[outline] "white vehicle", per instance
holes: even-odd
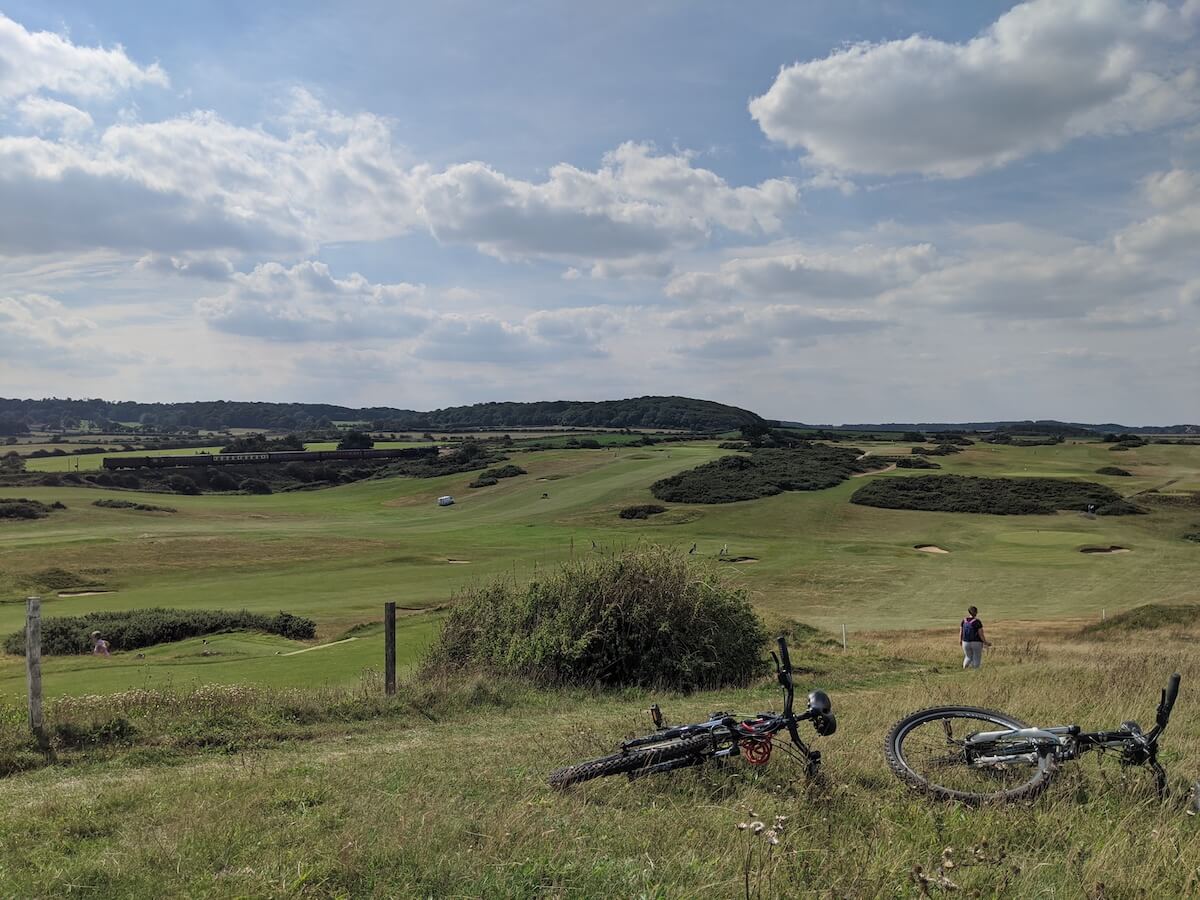
[[[455,501],[453,497],[448,495],[438,497],[437,501],[438,505],[443,507],[453,505]]]

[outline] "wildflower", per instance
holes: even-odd
[[[752,831],[756,834],[761,833],[766,827],[764,823],[760,821],[754,821],[751,826]]]

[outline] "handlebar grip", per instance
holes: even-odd
[[[791,673],[792,667],[785,637],[781,635],[777,639],[780,652],[780,658],[782,666],[782,670],[787,673]]]
[[[1180,684],[1181,677],[1179,673],[1174,673],[1170,678],[1166,689],[1164,693],[1164,705],[1167,712],[1171,710],[1177,698]]]

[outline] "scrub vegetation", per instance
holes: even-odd
[[[1098,515],[1128,515],[1145,512],[1110,488],[1091,482],[1044,478],[992,478],[949,475],[874,480],[855,492],[850,501],[858,504],[893,509],[977,513],[1000,515],[1052,515],[1059,510],[1087,511],[1092,506]]]

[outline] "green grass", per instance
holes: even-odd
[[[27,459],[26,468],[30,471],[55,472],[77,471],[94,471],[102,468],[102,460],[109,458],[152,456],[188,456],[205,453],[214,454],[221,452],[221,445],[205,447],[158,450],[140,450],[90,454],[70,454],[70,446],[60,445],[44,445],[48,449],[63,449],[68,455]],[[428,442],[402,441],[380,441],[374,445],[376,449],[404,448],[428,445]],[[338,442],[324,442],[311,442],[304,445],[307,450],[335,450]]]
[[[545,777],[556,766],[612,751],[623,736],[648,729],[647,702],[657,699],[672,722],[703,718],[713,709],[758,710],[778,705],[778,687],[766,680],[750,689],[689,696],[510,691],[502,686],[463,685],[455,700],[406,688],[391,706],[352,697],[191,693],[179,704],[89,701],[51,719],[76,717],[85,737],[119,710],[132,734],[123,743],[64,753],[64,764],[0,780],[0,884],[9,896],[362,897],[740,897],[815,897],[919,897],[913,867],[935,877],[940,869],[961,890],[933,896],[1077,897],[1194,896],[1200,884],[1200,832],[1183,810],[1200,757],[1200,706],[1190,700],[1200,668],[1193,642],[1165,649],[1154,636],[1112,648],[1038,632],[992,634],[997,646],[979,673],[959,670],[955,644],[932,634],[859,642],[850,651],[798,652],[802,685],[828,689],[841,722],[837,734],[823,739],[804,732],[824,754],[823,778],[808,785],[796,765],[778,752],[762,770],[740,762],[639,780],[605,779],[564,794],[546,788]],[[1183,692],[1162,746],[1176,795],[1161,806],[1143,769],[1122,770],[1115,758],[1091,756],[1067,766],[1047,793],[1032,804],[970,809],[928,802],[899,783],[885,767],[879,745],[890,724],[912,708],[958,701],[998,708],[1038,723],[1112,727],[1127,718],[1150,719],[1158,688],[1174,668],[1184,673]],[[775,848],[736,826],[754,813],[769,824],[777,814],[789,817]]]
[[[443,604],[466,582],[505,573],[524,577],[570,556],[648,539],[686,549],[696,542],[698,556],[714,559],[725,543],[731,555],[757,561],[725,565],[746,585],[759,609],[835,629],[918,628],[957,622],[965,603],[976,603],[991,622],[1096,617],[1147,602],[1196,602],[1200,593],[1195,577],[1200,547],[1179,538],[1200,521],[1196,510],[1156,507],[1150,516],[1089,518],[1074,513],[1012,517],[874,509],[847,502],[863,480],[856,478],[834,488],[717,506],[670,504],[669,512],[644,520],[621,520],[620,508],[653,500],[648,487],[656,480],[724,454],[711,442],[593,451],[513,452],[510,459],[530,474],[470,491],[475,472],[437,478],[368,481],[327,490],[259,496],[181,496],[65,487],[0,489],[0,496],[32,496],[45,502],[62,500],[69,508],[36,522],[0,522],[0,600],[15,601],[40,591],[47,616],[144,606],[244,608],[268,614],[283,610],[315,619],[321,640],[330,640],[357,623],[380,619],[385,599],[421,609]],[[1200,448],[1153,444],[1118,456],[1134,476],[1105,478],[1094,473],[1115,454],[1095,443],[1069,442],[1052,447],[1020,448],[977,445],[942,461],[946,472],[976,475],[1040,475],[1097,480],[1126,495],[1153,488],[1177,492],[1200,482]],[[111,593],[63,599],[36,584],[37,572],[60,567]],[[91,502],[103,496],[176,507],[175,515],[97,508]],[[21,602],[0,602],[0,634],[20,628],[24,612]],[[13,676],[6,693],[19,691],[20,660],[0,660],[0,677]],[[1080,554],[1078,548],[1091,545],[1130,547],[1133,552],[1109,556]],[[254,680],[270,661],[246,662],[238,675]],[[952,552],[935,556],[913,550],[917,544],[937,544]],[[455,506],[439,509],[434,500],[444,493],[457,497]],[[900,471],[866,477],[911,477]],[[885,456],[895,447],[871,448]]]

